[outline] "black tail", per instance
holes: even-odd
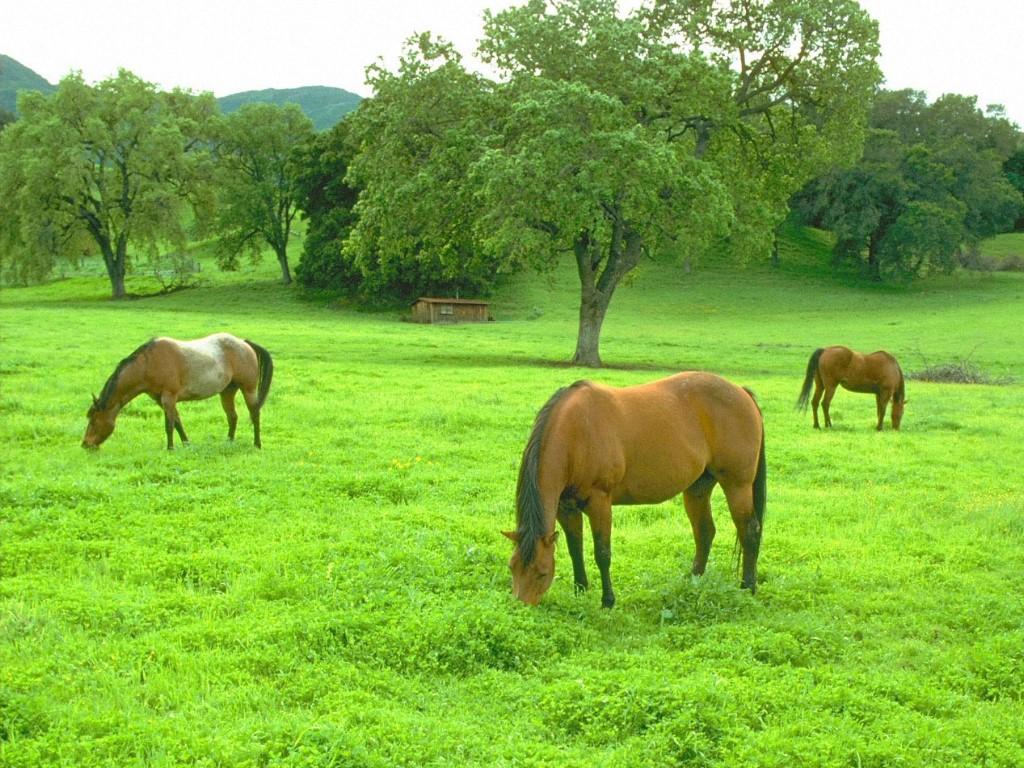
[[[812,354],[809,359],[805,377],[796,406],[797,409],[806,410],[811,389],[817,370],[820,357],[825,348],[818,348]]]
[[[257,396],[257,406],[261,408],[269,392],[273,374],[273,362],[270,353],[263,347],[250,340],[245,339],[245,342],[253,349],[257,356],[259,368],[259,376]]]
[[[570,386],[558,389],[549,399],[537,414],[532,430],[523,454],[516,488],[517,541],[521,560],[524,565],[529,564],[534,557],[536,542],[544,533],[544,511],[538,483],[538,473],[540,461],[541,446],[549,418],[555,406],[566,393],[583,383],[579,381]]]
[[[757,469],[753,486],[753,492],[754,512],[755,516],[762,527],[762,533],[766,508],[767,488],[767,475],[764,431],[762,426],[762,437]]]
[[[757,467],[752,488],[754,515],[759,524],[758,549],[760,545],[760,538],[763,534],[763,527],[766,509],[767,489],[767,475],[763,413],[752,390],[746,387],[742,387],[754,402],[762,416],[762,435]],[[739,536],[737,536],[734,552],[736,563],[737,572],[740,572],[742,551]]]

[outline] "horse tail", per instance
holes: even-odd
[[[269,352],[263,347],[250,340],[245,339],[245,343],[249,345],[257,355],[259,373],[258,374],[257,407],[262,407],[269,392],[273,374],[273,361]]]
[[[762,419],[762,435],[757,468],[753,486],[754,515],[763,529],[764,518],[766,509],[767,489],[767,474],[765,444],[765,437]]]
[[[796,408],[802,410],[806,410],[810,392],[818,367],[819,359],[825,348],[817,348],[811,355],[808,362],[806,373],[797,403]]]
[[[564,395],[582,383],[578,381],[568,387],[559,388],[548,400],[538,413],[522,456],[516,491],[517,542],[521,560],[524,565],[529,564],[534,556],[537,539],[544,534],[544,511],[538,479],[542,443],[551,414]]]
[[[763,413],[753,391],[745,386],[743,388],[753,401],[761,418],[762,434],[757,468],[753,485],[753,493],[754,513],[759,523],[763,523],[766,507],[767,485],[767,475],[765,449],[765,441]]]
[[[899,382],[894,393],[894,401],[900,403],[905,402],[905,379],[901,368],[897,362],[897,368],[899,372]]]

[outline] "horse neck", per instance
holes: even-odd
[[[117,375],[113,390],[110,396],[107,410],[111,410],[115,415],[126,405],[145,390],[142,373],[140,359],[135,359],[121,370]]]

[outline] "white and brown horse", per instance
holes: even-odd
[[[121,361],[106,382],[99,397],[94,397],[87,414],[89,420],[82,446],[95,449],[113,433],[117,415],[126,404],[139,395],[147,394],[160,404],[164,410],[167,448],[172,449],[175,429],[183,443],[188,441],[177,408],[177,402],[204,399],[219,394],[228,422],[228,438],[234,440],[237,421],[235,393],[241,390],[253,424],[255,446],[260,448],[260,410],[266,399],[272,379],[273,363],[269,352],[258,344],[224,333],[218,333],[197,340],[185,341],[162,337],[147,342]]]
[[[742,549],[742,585],[754,592],[766,497],[766,472],[762,416],[751,392],[710,373],[687,372],[643,385],[615,389],[583,380],[556,392],[540,410],[522,457],[516,496],[517,530],[504,533],[517,544],[510,562],[515,596],[529,604],[536,604],[553,582],[557,519],[565,533],[577,591],[588,586],[582,552],[582,511],[588,516],[602,582],[602,606],[611,607],[615,600],[610,577],[612,504],[657,504],[682,493],[695,542],[692,574],[703,574],[715,533],[709,498],[716,483],[723,488]]]

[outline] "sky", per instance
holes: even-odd
[[[364,69],[380,57],[389,68],[395,66],[404,40],[414,33],[429,30],[449,40],[468,58],[482,34],[483,9],[497,10],[520,2],[503,0],[183,0],[0,0],[0,50],[54,83],[73,70],[79,70],[90,83],[109,77],[122,67],[164,88],[178,86],[221,96],[240,91],[318,85],[336,86],[367,96]],[[885,87],[922,89],[931,101],[946,92],[977,96],[979,107],[998,102],[1006,106],[1008,117],[1024,129],[1024,0],[860,0],[861,5],[879,22]]]

